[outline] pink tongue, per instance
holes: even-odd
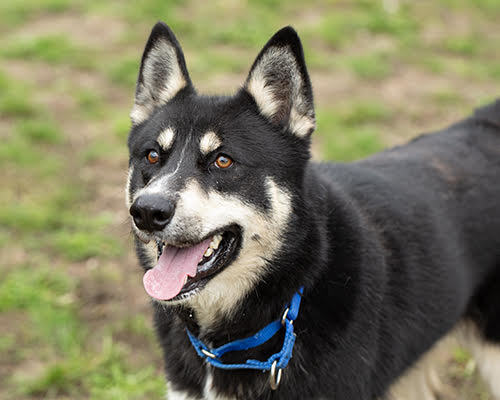
[[[197,266],[202,256],[209,246],[211,239],[210,238],[192,247],[184,248],[179,248],[171,246],[165,246],[156,266],[146,272],[143,278],[143,282],[146,292],[152,297],[159,300],[168,300],[174,298],[181,291],[186,276],[195,277],[197,270]]]

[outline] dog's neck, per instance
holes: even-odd
[[[303,213],[301,221],[294,221],[303,227],[302,236],[290,238],[289,243],[294,243],[293,247],[284,249],[288,255],[286,258],[280,257],[280,261],[269,261],[267,267],[269,271],[273,271],[274,278],[270,280],[263,279],[237,303],[231,313],[226,315],[217,315],[210,319],[210,324],[204,325],[197,316],[195,310],[189,307],[176,307],[175,312],[186,328],[201,339],[214,346],[218,346],[230,341],[253,335],[269,323],[281,317],[283,310],[294,294],[301,286],[312,287],[320,274],[326,261],[326,250],[321,244],[317,221],[312,222],[308,215]],[[304,254],[301,250],[306,242],[309,248],[316,247],[314,251]],[[302,266],[307,264],[310,268],[305,274]],[[316,255],[317,262],[311,262],[311,254]]]

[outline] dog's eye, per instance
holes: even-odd
[[[230,167],[233,163],[233,160],[227,156],[223,155],[219,155],[215,161],[216,168],[217,167],[223,169]]]
[[[147,159],[150,164],[154,164],[158,162],[159,160],[159,155],[157,151],[153,150],[151,150],[147,155]]]

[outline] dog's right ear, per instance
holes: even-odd
[[[158,22],[153,28],[147,43],[142,57],[135,95],[135,101],[130,116],[133,124],[139,124],[145,120],[150,116],[154,109],[165,104],[176,96],[181,90],[186,89],[194,90],[187,70],[183,53],[181,48],[175,36],[169,27],[162,22]]]

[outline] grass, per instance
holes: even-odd
[[[500,59],[494,34],[500,14],[497,0],[444,0],[429,2],[352,0],[340,2],[312,1],[306,5],[299,1],[258,0],[250,2],[210,2],[170,0],[148,0],[138,3],[117,1],[20,0],[0,3],[0,165],[3,180],[0,201],[0,296],[0,398],[8,400],[52,399],[164,399],[165,385],[161,367],[161,355],[154,336],[136,262],[132,256],[122,192],[127,162],[126,139],[130,126],[128,115],[142,50],[152,25],[160,18],[170,24],[185,49],[188,67],[194,82],[203,85],[205,79],[227,87],[222,74],[238,75],[242,83],[254,57],[270,36],[281,27],[291,23],[301,35],[316,94],[318,130],[314,135],[319,157],[341,161],[363,158],[394,142],[386,133],[396,131],[408,136],[440,126],[500,92]],[[468,354],[459,348],[450,357],[449,379],[472,399],[488,399]],[[81,39],[95,34],[87,21],[108,21],[110,34],[116,21],[127,28],[118,40],[102,33],[102,46]],[[82,23],[75,24],[74,31],[59,31],[54,25],[61,13]],[[67,95],[72,107],[59,107],[66,98],[58,98],[60,93]],[[51,27],[51,34],[45,34],[35,21]],[[436,88],[428,84],[435,80],[446,84]],[[447,22],[451,21],[467,21],[462,27]],[[408,82],[415,75],[419,81]]]
[[[418,23],[406,5],[400,6],[394,9],[386,10],[381,2],[373,1],[354,1],[346,4],[345,8],[341,14],[336,10],[323,16],[320,23],[319,28],[311,28],[312,30],[318,29],[323,40],[330,45],[338,48],[349,45],[353,38],[357,36],[366,34],[391,37],[397,40],[408,40],[408,38],[417,34],[418,30]]]
[[[472,56],[477,55],[480,50],[480,38],[470,35],[468,36],[459,36],[451,37],[444,39],[443,43],[443,47],[447,50],[455,54],[466,56]]]
[[[12,1],[2,2],[0,6],[0,15],[2,18],[2,24],[6,24],[4,26],[12,27],[24,23],[28,20],[44,13],[60,13],[69,10],[74,1],[70,0],[45,0],[41,1],[33,0],[21,0],[17,1]]]
[[[108,71],[108,75],[111,81],[117,84],[122,85],[126,87],[133,87],[137,81],[137,77],[140,64],[140,60],[136,57],[126,57],[110,66]]]
[[[62,133],[58,127],[53,121],[47,120],[22,120],[24,121],[19,121],[15,128],[17,135],[24,138],[29,142],[34,143],[32,144],[43,143],[54,144],[61,143],[63,139]]]
[[[117,257],[122,251],[122,245],[105,230],[109,220],[104,214],[90,219],[84,214],[80,215],[69,205],[57,206],[53,198],[48,197],[44,203],[8,205],[0,210],[0,223],[4,226],[12,229],[13,233],[22,238],[29,249],[50,249],[57,252],[61,256],[70,261],[79,261],[98,256],[102,258]]]
[[[385,78],[391,75],[393,71],[390,61],[389,55],[384,53],[372,53],[374,54],[365,55],[351,58],[349,62],[349,69],[358,77],[364,79],[380,79]]]
[[[14,81],[4,72],[0,69],[0,117],[5,118],[25,118],[32,117],[39,114],[40,107],[36,105],[30,100],[31,96],[31,93],[24,83],[20,82]]]
[[[12,92],[0,95],[0,113],[5,117],[29,117],[35,114],[37,110],[35,106],[28,101],[26,102],[27,96],[21,92],[16,93]]]
[[[366,101],[351,102],[339,105],[331,109],[320,109],[317,114],[317,133],[323,142],[325,158],[340,161],[349,161],[365,157],[383,148],[383,146],[379,138],[381,130],[385,122],[391,118],[391,111],[376,101]]]
[[[52,248],[71,261],[78,261],[85,260],[92,257],[114,257],[119,256],[122,250],[121,246],[115,239],[111,238],[103,232],[93,230],[87,231],[78,231],[62,230],[52,234],[48,240]]]
[[[89,356],[83,354],[63,361],[55,362],[47,367],[39,376],[22,380],[24,394],[40,396],[57,396],[62,395],[79,396],[87,391],[90,399],[142,399],[146,398],[159,399],[165,394],[165,383],[155,376],[155,371],[151,368],[147,368],[137,371],[132,371],[126,366],[125,351],[116,346],[110,336],[106,336],[103,341],[100,352]]]
[[[27,310],[34,311],[34,314],[38,313],[40,307],[44,309],[46,305],[56,306],[58,302],[57,299],[69,292],[71,286],[67,278],[56,271],[51,271],[48,266],[35,268],[31,265],[23,265],[22,268],[14,270],[3,276],[0,285],[0,311],[4,312],[11,310]]]
[[[28,38],[24,38],[13,41],[3,48],[0,52],[5,58],[21,59],[35,61],[40,61],[52,64],[66,64],[74,67],[83,68],[93,68],[94,54],[90,50],[76,45],[65,35],[47,35]]]
[[[80,89],[73,94],[77,102],[79,109],[83,115],[85,119],[92,119],[101,118],[105,117],[106,113],[106,105],[104,99],[97,94],[93,91],[88,89]]]
[[[129,116],[121,114],[117,114],[112,120],[112,130],[115,136],[120,140],[125,141],[127,137],[131,127],[131,122]]]
[[[464,103],[464,98],[458,93],[452,90],[437,90],[431,94],[431,99],[437,103],[441,105],[458,105]]]

